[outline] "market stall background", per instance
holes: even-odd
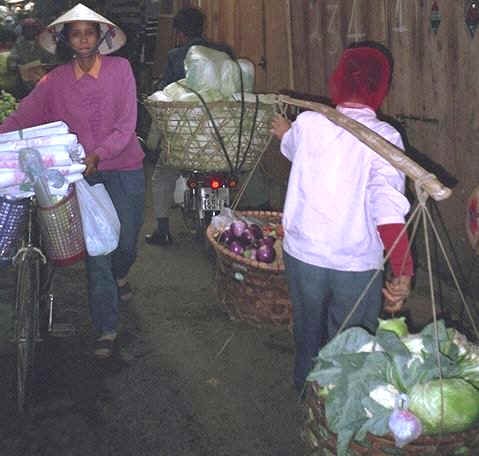
[[[256,88],[260,91],[290,90],[311,96],[323,96],[327,94],[327,80],[341,52],[350,42],[367,39],[381,42],[391,49],[395,60],[395,71],[392,88],[382,111],[402,126],[408,141],[408,153],[447,184],[454,187],[453,196],[439,207],[453,245],[464,269],[469,270],[475,256],[469,247],[464,226],[466,199],[477,184],[478,164],[475,157],[479,126],[477,104],[477,72],[478,38],[474,28],[474,2],[382,0],[340,0],[324,2],[315,0],[230,0],[224,1],[205,0],[194,2],[205,10],[208,16],[208,35],[219,41],[226,41],[236,49],[239,55],[249,57],[256,65]],[[279,167],[276,156],[267,163],[268,168],[274,170]]]
[[[207,15],[206,35],[212,40],[229,44],[239,57],[249,58],[254,64],[256,72],[255,90],[259,92],[289,91],[313,99],[327,95],[327,80],[341,52],[350,42],[369,39],[381,42],[391,49],[395,60],[395,72],[392,88],[383,108],[383,114],[403,129],[409,155],[454,190],[452,197],[438,206],[444,230],[464,277],[471,277],[468,283],[474,283],[479,270],[475,265],[476,254],[470,247],[464,226],[467,199],[476,186],[479,165],[475,159],[475,151],[479,138],[479,113],[474,101],[477,95],[476,73],[478,69],[476,28],[479,20],[477,1],[454,2],[443,0],[408,1],[404,0],[339,0],[324,2],[316,0],[84,0],[85,4],[109,16],[127,31],[130,44],[121,52],[133,62],[141,95],[152,93],[165,65],[167,51],[173,46],[172,19],[179,9],[188,5],[199,6]],[[262,168],[269,179],[269,199],[274,209],[281,209],[289,170],[289,163],[277,154],[277,143],[263,157]],[[33,12],[45,23],[77,2],[69,0],[44,0],[35,2],[18,2],[19,5],[34,4]],[[147,129],[150,120],[145,112],[140,112],[140,129]],[[443,262],[437,261],[438,273],[446,277]],[[418,262],[424,257],[422,248],[418,242]]]

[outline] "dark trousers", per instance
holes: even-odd
[[[117,249],[109,255],[99,256],[88,256],[86,262],[88,281],[88,297],[91,317],[96,330],[101,334],[117,331],[118,321],[118,309],[119,299],[116,279],[125,277],[136,258],[138,237],[144,218],[145,179],[143,169],[129,171],[101,171],[87,179],[91,186],[98,183],[103,183],[108,191],[115,207],[121,224],[119,243]]]
[[[333,338],[376,271],[375,270],[360,272],[339,271],[315,266],[302,262],[284,252],[284,259],[290,297],[293,307],[293,328],[295,347],[294,383],[298,391],[302,391],[308,374],[312,368],[320,348]],[[360,326],[372,332],[376,330],[382,303],[381,293],[382,285],[382,273],[379,273],[347,323],[345,327]]]

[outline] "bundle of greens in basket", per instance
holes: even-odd
[[[167,85],[162,91],[156,92],[148,98],[152,100],[170,101],[199,102],[198,94],[207,102],[238,99],[235,95],[244,92],[249,93],[253,92],[254,78],[254,66],[249,60],[243,59],[234,60],[224,52],[203,46],[191,46],[186,55],[184,64],[185,70],[185,78]]]
[[[452,328],[446,328],[444,321],[429,324],[419,334],[409,334],[404,318],[381,321],[377,332],[373,335],[358,327],[348,329],[338,335],[319,352],[315,366],[308,377],[308,381],[321,384],[320,397],[324,405],[328,428],[338,436],[338,455],[346,455],[351,440],[363,441],[368,433],[378,436],[393,435],[397,447],[405,446],[420,436],[464,431],[479,425],[479,347],[469,342],[465,336]]]

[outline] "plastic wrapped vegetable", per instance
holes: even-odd
[[[396,446],[401,448],[419,437],[422,432],[422,426],[420,421],[411,411],[407,409],[408,403],[408,399],[406,395],[402,394],[397,398],[395,407],[388,421],[388,426],[394,437]]]
[[[411,390],[409,394],[409,409],[421,420],[425,434],[437,434],[443,432],[458,432],[466,430],[479,423],[479,391],[470,384],[464,380],[456,378],[447,378],[442,380],[433,380],[424,384],[416,384]]]
[[[185,78],[167,85],[164,89],[163,92],[167,97],[173,101],[192,102],[200,102],[197,94],[192,91],[187,87]],[[207,102],[220,101],[223,97],[220,91],[209,88],[207,88],[198,91],[205,101]]]
[[[243,79],[243,92],[252,92],[254,83],[254,67],[252,63],[244,59],[240,59],[236,62],[230,59],[223,61],[220,73],[221,75],[221,91],[224,97],[228,98],[232,96],[233,94],[241,91],[241,85],[240,72]]]
[[[238,64],[240,65],[243,78],[243,84],[245,92],[253,92],[254,87],[255,71],[254,64],[250,60],[244,59],[238,59]]]
[[[221,90],[221,72],[222,66],[225,61],[231,60],[227,53],[203,46],[192,46],[188,51],[185,61],[186,85],[197,91],[201,91],[211,89]]]

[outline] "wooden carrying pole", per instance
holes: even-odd
[[[278,100],[279,102],[304,108],[321,113],[331,121],[345,129],[384,158],[396,168],[403,172],[416,183],[420,183],[420,187],[430,196],[437,201],[443,200],[448,198],[452,195],[452,190],[441,183],[434,174],[430,173],[404,154],[403,151],[392,144],[379,135],[362,124],[344,115],[335,109],[320,103],[302,100],[283,95],[279,95]]]

